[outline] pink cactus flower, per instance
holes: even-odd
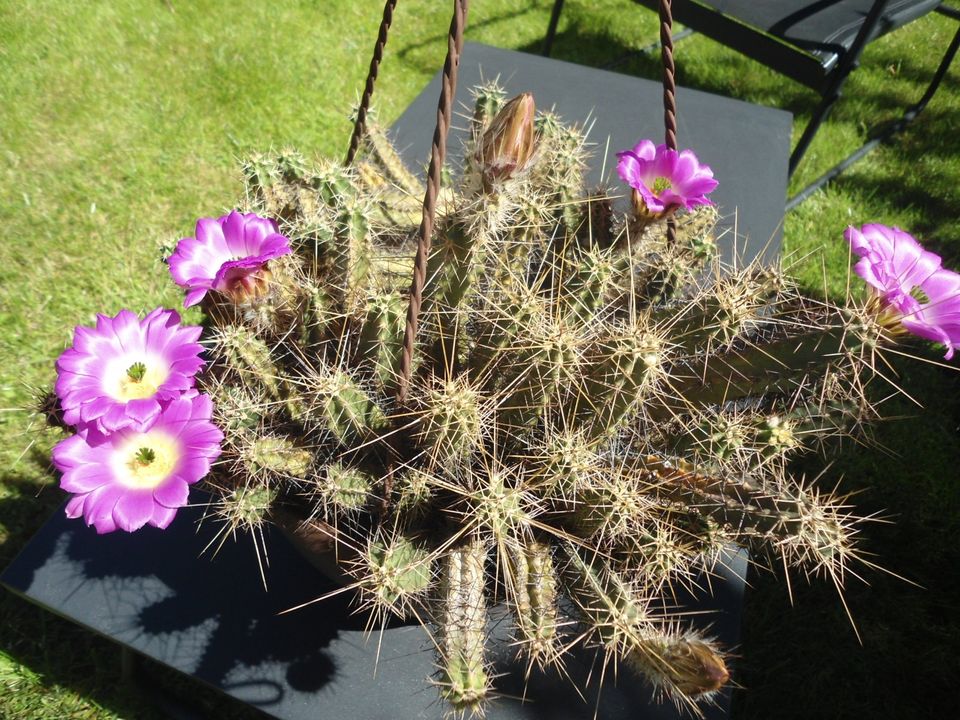
[[[203,218],[197,221],[195,236],[182,239],[169,260],[169,268],[174,281],[187,290],[184,306],[188,307],[199,303],[210,290],[223,293],[235,301],[243,301],[261,296],[266,290],[270,277],[268,266],[269,261],[292,252],[289,240],[279,232],[274,220],[260,217],[255,214],[233,211],[217,219]]]
[[[896,309],[903,327],[914,335],[943,344],[946,348],[946,359],[952,359],[955,349],[960,343],[960,275],[941,266],[941,257],[926,250],[909,234],[897,228],[878,224],[866,224],[859,230],[851,226],[843,233],[853,251],[861,258],[855,266],[855,272],[875,290],[885,306]]]
[[[121,310],[114,318],[98,314],[95,328],[76,326],[73,345],[60,356],[56,363],[58,374],[55,391],[60,400],[65,423],[73,425],[95,423],[103,433],[129,427],[144,430],[156,419],[165,403],[177,398],[194,387],[195,375],[204,363],[200,356],[203,349],[198,342],[201,332],[199,326],[181,326],[179,316],[175,311],[157,308],[141,320],[130,310]]]
[[[707,196],[718,185],[709,166],[700,164],[695,154],[691,150],[673,151],[663,144],[655,146],[651,140],[641,140],[633,149],[618,152],[618,172],[621,178],[635,190],[643,204],[646,214],[656,217],[662,217],[682,208],[689,210],[698,205],[712,204]]]
[[[204,477],[219,454],[223,434],[211,421],[213,407],[208,395],[193,394],[174,400],[167,404],[147,430],[127,428],[106,435],[93,425],[57,444],[53,451],[53,463],[62,474],[60,487],[75,495],[67,502],[66,515],[71,518],[81,517],[101,534],[120,529],[130,532],[147,525],[165,528],[171,523],[178,509],[188,502],[188,486]]]

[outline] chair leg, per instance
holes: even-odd
[[[554,41],[560,17],[564,4],[564,0],[555,0],[550,19],[541,55],[549,57],[551,53],[553,41]]]
[[[886,127],[853,153],[819,177],[786,202],[785,210],[788,211],[795,207],[819,189],[834,179],[850,166],[859,160],[881,143],[886,141],[903,130],[919,116],[937,91],[960,47],[960,28],[958,28],[925,92],[917,102],[907,108],[900,118]],[[793,166],[793,157],[791,157],[791,173]]]
[[[819,129],[840,97],[839,89],[829,95],[822,98],[791,154],[788,167],[788,179],[792,176],[801,160]]]

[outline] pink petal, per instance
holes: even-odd
[[[168,508],[174,509],[185,506],[188,502],[189,490],[188,483],[178,477],[174,477],[153,490],[153,500],[158,504]]]
[[[139,529],[152,519],[154,511],[154,502],[152,492],[142,491],[128,491],[119,498],[113,510],[113,519],[117,526],[126,531],[131,532]]]
[[[71,497],[68,501],[65,508],[65,514],[68,519],[76,519],[82,516],[84,502],[86,497],[85,494],[79,494]]]
[[[638,159],[647,161],[651,161],[656,157],[657,147],[650,139],[643,139],[636,144],[632,150]]]
[[[60,485],[61,489],[71,493],[88,493],[112,482],[114,477],[108,466],[98,463],[93,464],[83,464],[66,471],[61,478]]]
[[[83,505],[83,514],[85,522],[96,527],[98,533],[110,532],[116,529],[116,525],[113,519],[113,510],[123,493],[123,488],[116,485],[106,485],[87,494]]]
[[[184,307],[188,308],[197,304],[202,301],[203,297],[206,295],[207,289],[203,288],[198,288],[187,292],[184,302]]]
[[[135,428],[141,431],[146,431],[152,424],[160,413],[161,409],[159,402],[153,397],[147,398],[130,400],[123,406],[125,415],[128,421],[127,425]]]
[[[163,505],[155,504],[152,518],[148,522],[149,525],[162,529],[166,529],[171,524],[177,513],[177,509],[164,507]]]

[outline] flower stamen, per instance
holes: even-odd
[[[131,382],[138,383],[142,381],[146,373],[146,365],[142,362],[139,361],[132,364],[126,371],[127,375]]]

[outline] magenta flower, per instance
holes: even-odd
[[[96,328],[76,326],[72,347],[66,350],[56,362],[58,373],[55,389],[63,410],[64,422],[73,425],[95,423],[103,433],[129,427],[144,431],[161,412],[162,405],[177,398],[193,387],[195,373],[205,364],[200,357],[203,348],[197,341],[202,333],[199,326],[179,326],[180,317],[175,311],[158,308],[141,320],[131,311],[123,309],[113,318],[98,313]]]
[[[663,144],[655,146],[651,140],[641,140],[633,149],[618,152],[618,172],[621,178],[633,188],[640,197],[647,213],[656,217],[671,213],[682,207],[688,210],[698,205],[713,204],[706,196],[718,185],[709,166],[701,165],[692,150],[673,151]]]
[[[865,224],[860,231],[851,226],[845,231],[844,236],[853,250],[861,259],[855,266],[856,273],[880,293],[887,302],[903,312],[913,310],[916,302],[910,294],[919,285],[940,268],[941,258],[935,254],[927,251],[909,234],[899,229],[877,224]]]
[[[243,214],[233,210],[229,215],[218,218],[203,218],[197,221],[195,237],[183,238],[169,259],[170,272],[175,282],[188,290],[184,303],[186,308],[199,303],[208,291],[217,291],[229,295],[235,302],[262,296],[269,282],[268,261],[292,252],[288,239],[279,233],[275,221],[250,213]]]
[[[209,396],[198,394],[173,400],[163,409],[149,429],[142,431],[127,428],[106,435],[93,425],[57,444],[53,451],[53,463],[62,474],[60,487],[75,495],[67,502],[66,513],[69,518],[83,517],[87,525],[93,525],[100,534],[119,528],[129,532],[148,524],[160,528],[167,528],[178,510],[188,502],[188,486],[204,477],[219,454],[223,434],[211,421],[213,406]]]
[[[960,275],[941,267],[941,257],[924,249],[912,236],[898,228],[877,224],[866,224],[859,230],[851,226],[845,231],[844,236],[860,259],[855,266],[855,272],[875,290],[885,306],[895,309],[904,328],[917,336],[944,344],[947,348],[946,359],[952,359],[955,347],[960,346]]]

